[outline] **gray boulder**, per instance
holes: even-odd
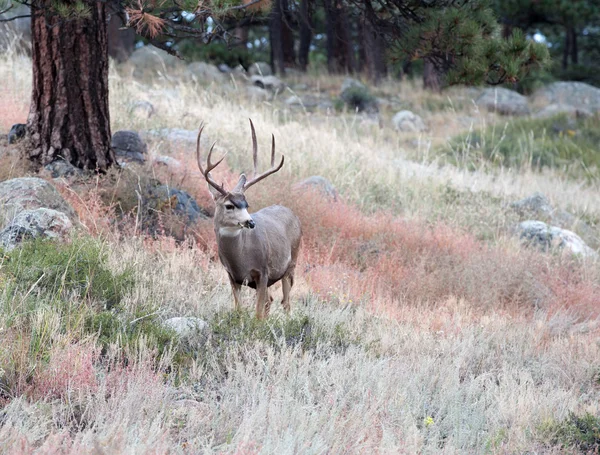
[[[527,98],[513,90],[498,87],[496,88],[488,88],[484,89],[478,99],[476,100],[476,104],[485,108],[489,111],[498,113],[502,115],[526,115],[530,112]]]
[[[346,91],[353,88],[364,89],[366,90],[367,88],[364,84],[357,80],[352,78],[346,77],[342,83],[341,87],[340,88],[340,93],[342,94]]]
[[[581,82],[554,82],[536,91],[531,97],[533,103],[546,105],[553,104],[558,104],[567,106],[571,106],[577,109],[594,113],[600,111],[600,88],[595,87]]]
[[[422,132],[428,130],[424,122],[421,117],[408,110],[404,110],[395,114],[392,119],[392,123],[395,129],[402,132]]]
[[[520,238],[525,244],[535,246],[545,251],[556,249],[567,251],[575,255],[586,257],[596,257],[599,255],[588,246],[578,235],[571,231],[554,226],[551,226],[541,221],[533,220],[528,220],[520,223],[517,227],[516,231]]]
[[[133,77],[136,78],[147,76],[152,76],[160,73],[164,74],[177,68],[184,68],[183,62],[175,56],[171,55],[164,51],[148,45],[135,50],[130,57],[126,64],[133,67]]]
[[[70,163],[61,159],[48,163],[44,168],[45,170],[49,172],[52,178],[64,178],[75,177],[83,175],[83,171]]]
[[[270,76],[274,74],[271,67],[267,62],[258,61],[260,62],[255,62],[251,64],[248,70],[248,76],[254,76],[256,75],[261,76]]]
[[[312,176],[303,180],[295,185],[294,188],[296,190],[303,191],[310,190],[315,191],[319,193],[329,199],[333,201],[337,201],[338,197],[338,193],[335,187],[325,178],[321,176]]]
[[[195,317],[175,317],[164,321],[163,326],[166,328],[175,332],[177,336],[181,348],[187,352],[194,351],[203,347],[208,339],[209,333],[209,326],[207,322]]]
[[[113,134],[111,141],[111,146],[114,150],[118,161],[133,162],[144,163],[146,159],[145,156],[147,152],[147,147],[137,132],[132,131],[122,130]]]
[[[271,93],[267,90],[263,88],[256,86],[247,86],[246,89],[246,95],[250,100],[255,101],[269,101],[272,97]]]
[[[260,88],[274,92],[282,92],[285,88],[285,84],[277,77],[273,75],[263,76],[258,75],[250,76],[250,80],[253,85]]]
[[[146,120],[152,117],[155,112],[155,108],[154,108],[153,104],[147,101],[135,101],[131,106],[129,110],[132,115],[140,119]]]
[[[77,219],[76,214],[72,207],[67,203],[54,186],[42,179],[38,178],[15,178],[0,183],[0,227],[4,227],[14,219],[17,214],[25,210],[33,210],[41,208],[52,209],[64,213],[74,223]]]
[[[173,202],[171,209],[173,213],[182,217],[186,220],[187,224],[192,224],[199,220],[208,218],[208,213],[200,207],[192,196],[186,191],[164,185],[159,185],[151,190],[151,197],[153,205],[164,206]]]
[[[224,83],[228,78],[214,65],[205,62],[197,61],[189,64],[187,68],[190,78],[200,83],[209,83],[213,82],[218,83]]]
[[[586,109],[581,107],[577,107],[565,104],[551,104],[536,112],[533,116],[540,119],[549,118],[558,115],[565,115],[571,118],[587,118],[593,116],[592,112]]]
[[[24,210],[18,213],[10,223],[0,233],[0,246],[9,251],[13,249],[25,240],[43,237],[52,239],[65,238],[74,226],[68,216],[61,212],[55,210],[44,208],[39,208],[32,210]]]
[[[286,99],[285,103],[289,106],[308,108],[316,108],[319,104],[319,99],[313,96],[308,95],[303,97],[296,95],[292,95]]]
[[[153,163],[157,165],[164,166],[169,169],[174,170],[180,169],[182,167],[182,163],[177,159],[170,156],[164,155],[159,155],[154,158]]]
[[[8,142],[9,144],[13,144],[17,142],[25,136],[26,132],[26,125],[24,124],[14,124],[11,128],[8,134]]]

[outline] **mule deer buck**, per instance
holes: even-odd
[[[208,153],[206,168],[203,167],[200,151],[200,139],[204,126],[201,126],[198,134],[196,154],[199,168],[207,182],[216,204],[214,219],[214,228],[217,241],[219,257],[228,274],[234,299],[235,308],[240,309],[240,291],[243,284],[257,290],[256,315],[259,320],[267,316],[273,299],[269,294],[268,287],[281,280],[283,292],[282,306],[286,312],[290,312],[290,291],[294,282],[294,273],[301,240],[301,227],[299,219],[290,209],[277,205],[269,206],[249,215],[245,193],[250,187],[280,170],[285,162],[283,154],[279,164],[275,166],[275,139],[272,134],[271,167],[265,173],[257,174],[257,143],[255,129],[250,119],[253,151],[254,177],[249,180],[242,173],[235,188],[229,192],[209,175],[223,161],[224,156],[213,165],[211,159],[214,143]]]

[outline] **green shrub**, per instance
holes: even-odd
[[[109,308],[116,306],[134,284],[132,270],[128,268],[117,274],[107,268],[107,255],[98,242],[91,239],[84,239],[65,244],[46,240],[36,240],[24,243],[22,247],[5,254],[1,270],[5,274],[12,278],[17,286],[25,290],[36,288],[55,296],[60,297],[74,293],[85,299],[100,303]]]
[[[358,86],[353,86],[345,89],[341,96],[342,101],[352,110],[357,110],[360,112],[369,111],[377,111],[378,108],[377,103],[377,99],[371,94],[367,88]]]
[[[567,449],[572,449],[574,448],[586,453],[597,453],[600,449],[600,417],[597,417],[590,413],[579,416],[571,412],[568,417],[560,422],[550,422],[545,424],[542,429],[542,433],[551,445],[557,445]]]

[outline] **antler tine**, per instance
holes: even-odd
[[[253,151],[253,160],[254,172],[253,177],[256,177],[258,174],[257,167],[258,163],[257,146],[257,142],[255,130],[253,123],[251,119],[249,119],[250,124],[251,128],[252,139]]]
[[[199,130],[197,138],[197,145],[196,154],[198,167],[208,183],[214,188],[222,194],[226,196],[227,192],[222,185],[217,184],[210,175],[210,171],[212,170],[222,162],[226,154],[216,163],[213,165],[211,162],[211,158],[214,147],[216,142],[211,145],[207,159],[207,164],[206,171],[203,167],[200,152],[200,145],[201,135],[204,128],[204,124],[201,124]]]
[[[275,166],[275,139],[273,134],[272,137],[271,163],[271,168],[265,172],[259,175],[256,175],[256,158],[255,160],[255,175],[253,179],[245,183],[244,188],[243,186],[244,191],[251,187],[253,185],[270,175],[275,173],[281,169],[284,163],[284,155],[282,155],[282,159],[278,166]],[[255,157],[256,157],[256,146],[254,149]],[[256,144],[254,136],[253,141],[254,145]]]

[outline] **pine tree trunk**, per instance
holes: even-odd
[[[49,10],[49,1],[35,0],[32,10],[32,43],[33,83],[31,104],[27,125],[27,133],[30,146],[29,157],[33,162],[44,165],[61,158],[80,168],[104,171],[116,161],[111,146],[111,139],[108,100],[108,58],[106,6],[105,2],[89,3],[89,17],[85,19],[65,20]]]
[[[312,12],[310,2],[312,0],[301,0],[300,7],[300,28],[299,47],[298,56],[299,66],[301,71],[306,71],[309,61],[309,54],[312,37],[312,28],[311,24]]]
[[[281,3],[280,0],[275,0],[272,5],[269,28],[270,32],[271,58],[271,66],[274,72],[284,76],[285,73],[285,57],[282,39],[282,31],[283,23]]]
[[[423,70],[423,80],[424,88],[431,91],[437,92],[441,92],[441,87],[440,76],[434,64],[428,60],[425,60]]]
[[[568,62],[571,51],[571,46],[572,46],[571,42],[572,36],[570,27],[567,27],[565,33],[565,42],[563,51],[562,64],[562,69],[565,70],[568,68]]]
[[[326,28],[327,42],[326,46],[327,52],[328,68],[329,72],[334,74],[344,72],[353,73],[356,68],[356,64],[350,29],[351,25],[346,13],[344,5],[340,0],[324,0],[324,5],[326,17]]]
[[[289,10],[288,0],[278,0],[281,2],[282,14],[282,23],[281,38],[284,56],[284,63],[286,67],[296,67],[296,55],[294,47],[294,35],[291,26],[292,15]]]
[[[577,33],[575,29],[576,28],[571,28],[571,63],[574,64],[578,64],[578,52]]]
[[[367,20],[361,22],[361,47],[364,64],[363,68],[366,70],[370,80],[375,84],[379,83],[386,74],[387,70],[385,60],[384,42],[381,36],[376,31],[371,23]]]

